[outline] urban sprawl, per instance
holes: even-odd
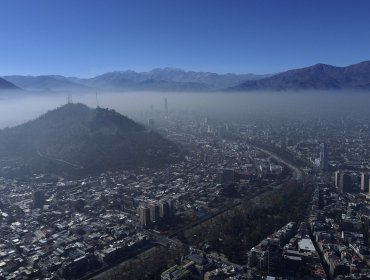
[[[369,182],[370,130],[368,121],[348,118],[337,118],[298,120],[225,121],[207,117],[200,113],[169,111],[166,99],[164,111],[151,109],[140,118],[149,128],[159,132],[176,143],[186,152],[183,160],[162,168],[152,169],[146,168],[109,172],[76,180],[45,174],[36,174],[30,178],[0,178],[0,279],[108,279],[120,273],[119,267],[135,258],[148,254],[147,262],[151,261],[149,252],[164,248],[168,251],[182,251],[156,274],[163,280],[198,279],[216,280],[223,279],[370,279],[369,232]],[[300,221],[289,221],[246,250],[244,263],[234,263],[205,240],[202,245],[189,239],[200,237],[191,231],[207,224],[232,210],[249,203],[256,205],[263,204],[265,196],[272,192],[278,193],[289,182],[301,183],[313,187],[309,204],[305,206],[305,215]],[[12,168],[2,164],[0,168]]]

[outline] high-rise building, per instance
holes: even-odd
[[[218,177],[219,175],[219,183],[223,185],[223,186],[227,186],[233,183],[234,183],[234,179],[235,175],[234,169],[228,168],[222,168],[224,169],[220,169],[219,172]]]
[[[326,143],[321,143],[320,146],[320,168],[323,170],[327,170],[328,168],[328,151]]]
[[[169,216],[170,218],[174,216],[174,211],[175,213],[174,208],[174,201],[172,199],[168,199],[170,200],[167,200],[167,203],[169,207]]]
[[[167,98],[166,96],[164,103],[165,116],[168,116],[168,103]]]
[[[334,177],[335,181],[335,187],[338,188],[340,187],[340,171],[336,171],[334,176],[336,177]]]
[[[361,175],[361,183],[360,188],[361,186],[361,191],[364,192],[368,193],[369,191],[369,174],[366,172],[362,172]]]
[[[340,188],[339,188],[342,193],[351,192],[352,190],[352,183],[351,176],[349,174],[345,173],[341,173],[340,176],[340,182],[339,184]]]
[[[151,203],[149,207],[150,207],[150,219],[152,223],[154,223],[159,221],[160,209],[159,205],[156,203]]]
[[[141,225],[146,226],[150,225],[150,210],[147,206],[143,206],[143,205],[139,207],[139,211],[140,221]]]
[[[167,220],[169,217],[169,205],[167,201],[161,200],[163,201],[160,201],[159,205],[160,211],[159,215],[162,220]]]
[[[33,207],[36,208],[41,208],[44,204],[45,201],[44,192],[40,190],[37,190],[33,192]]]

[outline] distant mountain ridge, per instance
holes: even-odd
[[[46,173],[61,174],[72,174],[83,175],[130,168],[157,166],[175,161],[179,158],[179,150],[177,146],[157,133],[147,130],[142,126],[112,110],[98,108],[92,109],[82,104],[68,104],[53,110],[30,122],[11,128],[0,130],[0,174],[5,175],[10,173],[21,174]]]
[[[257,91],[261,90],[274,91],[332,90],[370,90],[370,61],[365,61],[344,67],[339,67],[326,64],[318,64],[303,68],[290,70],[272,75],[236,74],[219,74],[208,72],[187,71],[175,68],[159,68],[146,72],[138,72],[130,70],[109,72],[92,78],[85,78],[67,77],[55,75],[33,76],[5,76],[0,81],[0,87],[17,87],[30,91],[60,92],[73,91],[93,91],[97,90],[108,91],[224,91]]]
[[[356,90],[370,90],[370,61],[365,61],[360,63],[355,64],[345,67],[340,67],[324,64],[318,64],[308,67],[286,71],[263,79],[246,81],[234,87],[229,88],[228,91],[240,91],[271,90],[276,91],[325,90],[343,90],[347,89]]]
[[[4,76],[4,78],[12,83],[17,85],[21,88],[26,90],[35,91],[63,91],[76,90],[87,89],[87,87],[83,85],[73,81],[72,79],[62,76],[58,75],[52,75],[30,76],[14,75],[12,76]]]
[[[20,88],[15,85],[7,80],[2,78],[0,78],[0,90],[20,90]]]
[[[114,91],[127,90],[139,90],[143,91],[147,90],[170,91],[195,91],[218,90],[237,85],[246,80],[263,78],[269,75],[239,74],[219,74],[208,72],[187,71],[175,68],[159,68],[146,72],[136,72],[131,70],[110,72],[91,78],[86,78],[66,77],[58,75],[26,76],[16,75],[2,77],[6,80],[26,90],[33,91],[56,91],[97,90],[110,90]]]

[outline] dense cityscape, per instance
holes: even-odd
[[[221,121],[197,114],[171,111],[166,98],[163,110],[156,111],[152,108],[142,117],[148,128],[159,132],[179,145],[184,151],[184,159],[163,168],[146,168],[109,172],[84,178],[74,179],[37,173],[27,178],[1,178],[0,218],[1,226],[0,279],[207,279],[366,279],[370,278],[368,241],[369,235],[368,218],[369,176],[367,172],[369,149],[369,123],[349,119],[333,120],[291,121],[278,123]],[[234,238],[236,248],[227,242],[229,236],[220,228],[238,217],[240,211],[245,216],[252,210],[263,218],[263,230],[245,231],[246,237],[254,235],[255,244]],[[280,193],[284,193],[284,202],[275,202]],[[294,206],[296,215],[284,214],[284,206],[290,213]],[[264,205],[274,205],[278,209],[263,209]],[[295,207],[289,200],[300,202]],[[13,168],[2,164],[3,169]],[[133,258],[142,261],[134,263]]]

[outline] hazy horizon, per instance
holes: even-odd
[[[288,118],[309,118],[355,116],[368,116],[367,104],[370,100],[370,96],[365,93],[338,91],[272,92],[243,92],[239,93],[211,92],[185,92],[179,93],[157,92],[132,92],[112,93],[107,92],[98,94],[99,107],[112,109],[137,121],[145,122],[151,107],[158,112],[164,112],[164,99],[167,98],[170,112],[177,113],[192,111],[204,116],[227,120],[237,120],[258,118],[276,118],[281,119]],[[66,104],[68,96],[72,96],[73,103],[82,103],[92,108],[97,107],[96,95],[92,93],[73,94],[67,93],[65,94],[44,94],[2,99],[0,103],[0,128],[17,125],[34,119],[50,110],[55,109]]]

